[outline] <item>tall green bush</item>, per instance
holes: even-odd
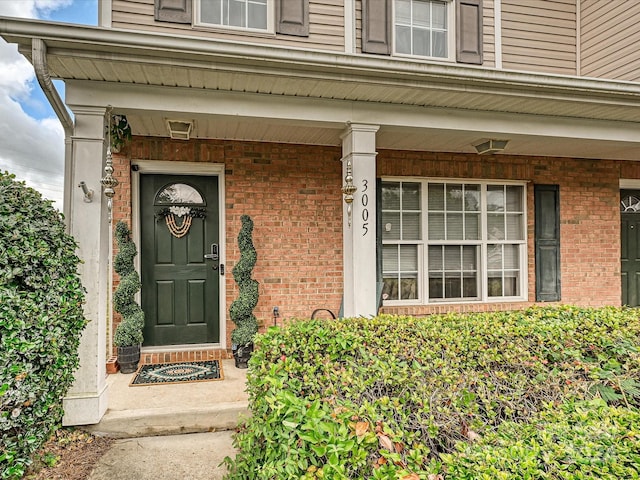
[[[59,426],[63,414],[62,399],[73,382],[73,373],[78,365],[77,353],[81,332],[86,323],[83,312],[84,291],[76,269],[80,261],[75,252],[77,245],[73,238],[66,233],[61,215],[36,191],[15,180],[13,175],[0,172],[0,477],[4,479],[20,478],[31,461],[31,456],[49,437],[53,430]]]
[[[241,346],[251,343],[258,329],[257,320],[253,313],[258,301],[258,282],[250,277],[257,260],[257,253],[252,242],[253,222],[248,215],[241,215],[242,226],[237,238],[240,252],[240,258],[232,271],[235,280],[239,287],[239,296],[230,306],[230,316],[236,326],[231,335],[232,343]]]
[[[114,345],[121,347],[140,345],[143,341],[144,313],[140,306],[135,300],[135,295],[141,288],[140,278],[135,268],[134,261],[137,251],[135,244],[131,238],[131,233],[126,223],[119,221],[116,225],[115,234],[118,248],[118,252],[114,259],[114,268],[120,277],[120,281],[113,297],[114,309],[123,317],[116,329],[114,336]]]

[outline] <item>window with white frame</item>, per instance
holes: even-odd
[[[394,0],[395,53],[403,54],[446,59],[450,57],[450,46],[452,35],[453,1],[449,0]]]
[[[411,303],[427,303],[461,301],[485,301],[524,298],[526,273],[525,185],[486,182],[430,181],[395,181],[387,180],[382,182],[383,297],[388,302]]]
[[[269,24],[268,15],[272,0],[197,0],[199,24],[208,25],[267,31]]]

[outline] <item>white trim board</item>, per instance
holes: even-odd
[[[620,179],[619,183],[620,187],[620,189],[640,189],[640,179]]]

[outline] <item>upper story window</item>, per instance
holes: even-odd
[[[454,61],[461,63],[483,65],[483,0],[389,0],[384,2],[377,0],[361,0],[362,10],[362,52],[367,54],[390,55],[409,55],[426,59]]]
[[[264,31],[270,30],[270,11],[273,9],[272,0],[198,0],[197,4],[199,24],[206,25]]]
[[[395,0],[394,7],[395,53],[447,59],[450,55],[450,46],[452,34],[451,23],[453,2],[440,0]]]

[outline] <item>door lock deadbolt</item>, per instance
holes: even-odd
[[[215,244],[211,244],[210,248],[210,252],[209,254],[205,254],[203,258],[208,259],[215,261],[219,261],[218,245],[214,243]]]

